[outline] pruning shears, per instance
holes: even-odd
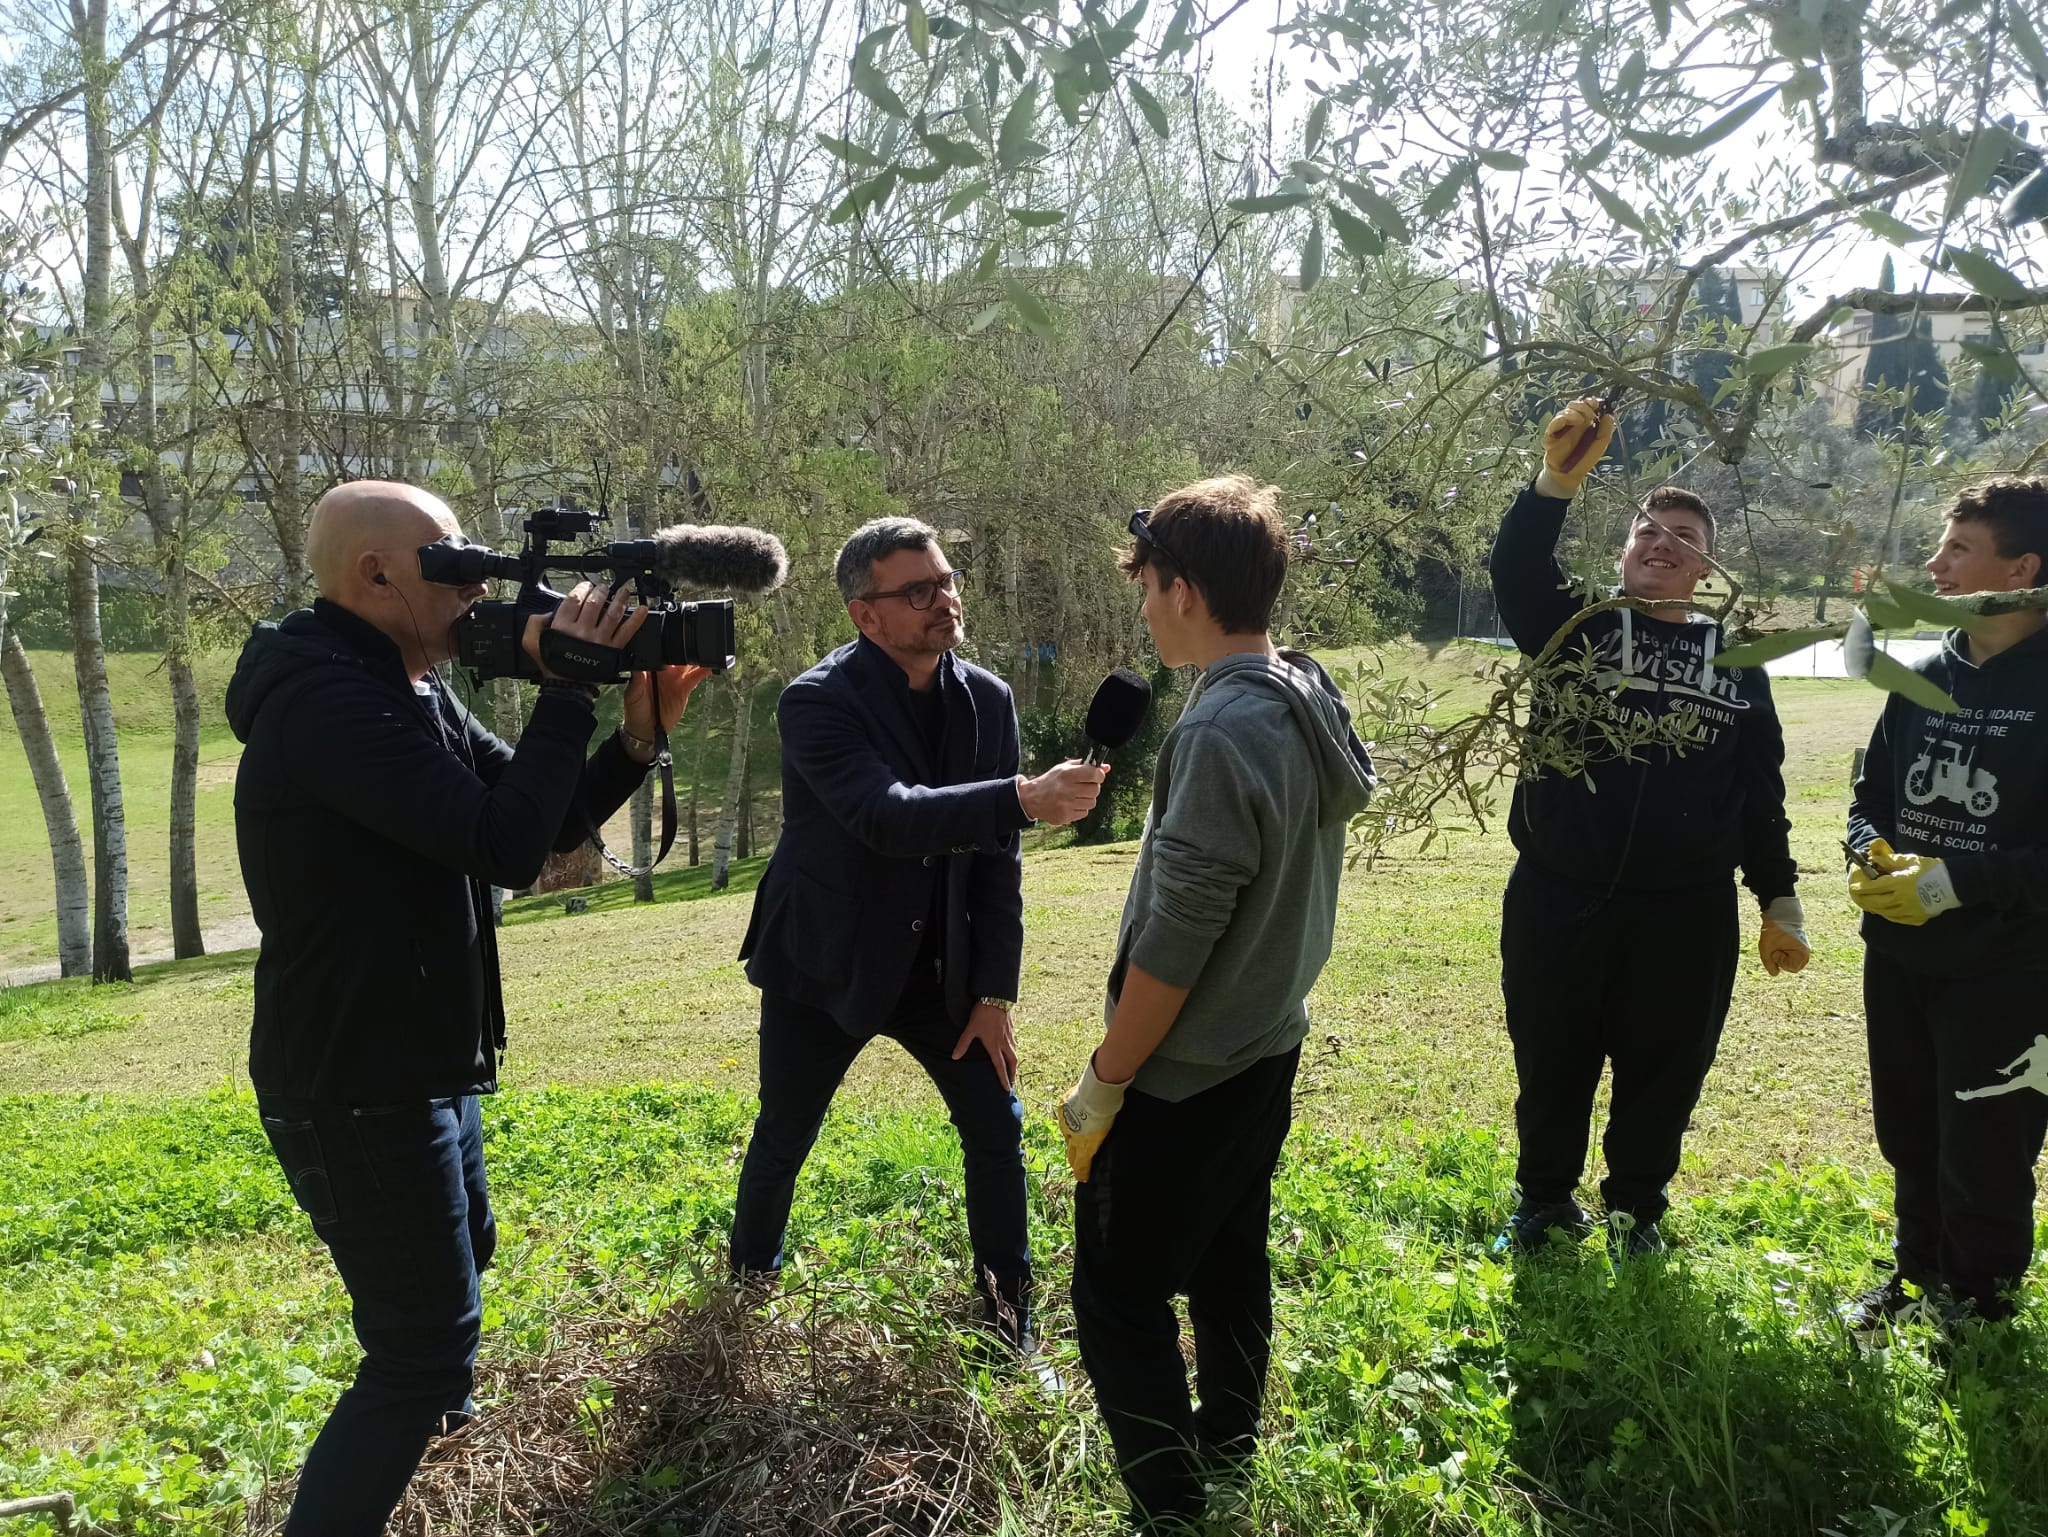
[[[1582,435],[1564,462],[1566,468],[1575,468],[1591,450],[1601,433],[1601,420],[1613,417],[1617,404],[1625,392],[1625,386],[1616,385],[1606,395],[1597,402],[1598,414],[1595,421]]]
[[[1865,853],[1844,839],[1841,844],[1846,859],[1864,874],[1874,878],[1879,877],[1884,873],[1870,861]]]

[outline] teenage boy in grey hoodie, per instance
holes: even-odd
[[[1277,649],[1266,631],[1288,569],[1290,544],[1273,489],[1230,475],[1189,486],[1134,516],[1123,570],[1145,588],[1143,612],[1162,661],[1202,669],[1183,712],[1160,752],[1148,822],[1107,988],[1106,1035],[1059,1114],[1077,1187],[1073,1298],[1078,1338],[1141,1530],[1163,1530],[1201,1517],[1205,1474],[1228,1478],[1254,1451],[1273,1332],[1267,1238],[1272,1178],[1291,1117],[1291,1090],[1309,1020],[1303,1003],[1330,953],[1348,823],[1369,801],[1373,767],[1327,674],[1305,654]],[[1192,1407],[1172,1299],[1187,1294],[1202,1406]]]

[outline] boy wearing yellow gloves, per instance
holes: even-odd
[[[1273,488],[1231,475],[1186,487],[1133,517],[1124,571],[1144,586],[1143,613],[1162,662],[1201,669],[1182,714],[1159,754],[1145,836],[1124,911],[1106,999],[1106,1034],[1058,1115],[1077,1182],[1073,1302],[1078,1340],[1141,1530],[1172,1529],[1203,1515],[1206,1477],[1229,1481],[1255,1449],[1273,1328],[1267,1241],[1272,1176],[1291,1118],[1291,1090],[1308,1021],[1304,1000],[1329,955],[1349,821],[1369,800],[1372,766],[1326,673],[1305,654],[1276,648],[1266,630],[1289,566],[1290,544]],[[1184,1292],[1194,1330],[1200,1408],[1192,1406],[1172,1298]]]
[[[1573,632],[1560,658],[1592,657],[1605,706],[1618,716],[1692,715],[1700,730],[1681,752],[1661,748],[1592,762],[1582,777],[1522,767],[1508,824],[1519,857],[1505,892],[1501,939],[1503,996],[1516,1065],[1519,1203],[1498,1248],[1539,1248],[1557,1231],[1577,1239],[1591,1228],[1573,1193],[1585,1169],[1592,1105],[1605,1060],[1614,1074],[1602,1194],[1616,1243],[1631,1256],[1661,1250],[1667,1183],[1679,1168],[1682,1136],[1718,1047],[1740,952],[1735,866],[1760,906],[1759,952],[1770,975],[1802,969],[1808,957],[1784,806],[1782,732],[1762,670],[1716,668],[1719,626],[1680,607],[1651,613],[1625,608],[1597,613]],[[1579,591],[1554,554],[1569,504],[1612,439],[1615,418],[1589,398],[1568,405],[1547,428],[1544,468],[1506,513],[1489,561],[1499,614],[1524,656],[1538,655],[1559,629],[1601,595]],[[1620,561],[1621,593],[1642,600],[1689,600],[1708,567],[1715,522],[1701,498],[1669,485],[1650,492],[1635,516]],[[1539,731],[1552,724],[1540,701],[1530,723]]]
[[[1870,1334],[1924,1304],[1942,1318],[2007,1318],[2034,1248],[2034,1165],[2048,1130],[2048,1050],[2037,1041],[2048,1002],[2048,638],[2040,609],[2021,608],[1948,633],[1940,653],[1914,666],[1961,706],[1955,714],[1933,710],[1892,693],[1875,730],[1852,796],[1848,838],[1860,861],[1849,877],[1866,944],[1864,986],[1876,1135],[1895,1172],[1895,1269],[1844,1308],[1851,1330]],[[2048,550],[2048,479],[1996,481],[1957,497],[1929,570],[1943,596],[2038,587]]]

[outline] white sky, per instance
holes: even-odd
[[[1280,74],[1272,105],[1276,158],[1284,162],[1299,144],[1299,124],[1311,98],[1303,79],[1328,79],[1307,52],[1272,34],[1275,21],[1294,11],[1297,0],[1249,0],[1230,11],[1233,0],[1198,0],[1197,11],[1229,12],[1190,62],[1253,124],[1263,124],[1267,114],[1266,64],[1277,55]],[[1901,290],[1916,288],[1926,273],[1917,256],[1927,244],[1896,251],[1874,235],[1852,228],[1799,254],[1788,299],[1789,313],[1798,317],[1827,295],[1875,283],[1884,254],[1892,250]],[[1738,186],[1777,154],[1813,173],[1803,134],[1774,102],[1739,134],[1707,155],[1707,173],[1726,171]],[[1988,249],[2016,274],[2037,284],[2048,280],[2039,225],[2021,234],[1991,230],[1984,241]],[[1536,166],[1525,174],[1525,190],[1544,180],[1557,184],[1559,202],[1586,208],[1591,201],[1580,184],[1559,175],[1561,168]],[[2033,142],[2048,142],[2048,119],[2037,100],[2003,104],[2033,127]],[[0,187],[0,217],[24,214],[19,182]],[[1511,193],[1515,174],[1481,170],[1491,194]],[[1172,0],[1155,0],[1145,24],[1149,32],[1164,27]],[[1928,284],[1933,291],[1955,290],[1962,285],[1938,273]],[[0,65],[16,53],[17,41],[0,37]],[[1408,124],[1420,142],[1437,142],[1426,124]],[[1880,116],[1887,107],[1881,87],[1873,91],[1872,116]],[[1848,189],[1862,184],[1837,171],[1839,185]],[[1921,195],[1922,204],[1940,199],[1939,186]],[[1731,89],[1745,78],[1730,71],[1727,78]],[[1597,256],[1597,249],[1573,248],[1573,254]],[[1925,228],[1936,222],[1930,217],[1917,221]],[[1594,208],[1596,226],[1606,224]],[[883,15],[894,6],[883,0]],[[1915,211],[1901,207],[1910,221]]]

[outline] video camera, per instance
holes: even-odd
[[[787,573],[786,554],[774,536],[746,527],[675,525],[645,538],[613,542],[582,552],[552,553],[550,543],[586,538],[598,529],[599,513],[548,507],[526,515],[524,545],[516,556],[447,538],[418,548],[422,578],[441,585],[466,586],[490,579],[515,580],[521,585],[513,601],[481,600],[456,624],[457,662],[471,669],[479,682],[508,676],[537,681],[541,673],[521,643],[530,617],[551,615],[565,596],[544,584],[546,571],[606,578],[611,585],[630,580],[638,598],[652,612],[623,650],[618,682],[635,672],[675,665],[699,665],[722,673],[736,664],[734,605],[729,599],[676,601],[677,586],[762,594],[777,587]]]

